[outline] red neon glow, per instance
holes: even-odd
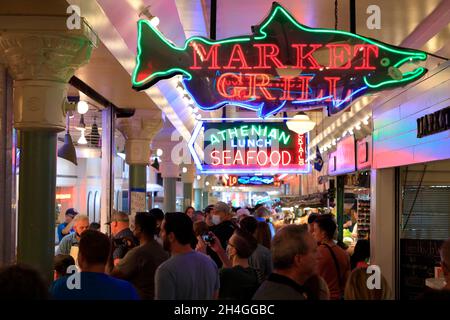
[[[317,49],[322,47],[324,45],[320,44],[309,44],[311,45],[303,44],[293,44],[292,47],[296,49],[297,55],[297,61],[296,68],[308,70],[317,70],[321,68],[321,66],[317,61],[312,55]],[[305,54],[304,55],[303,49],[307,47],[309,46],[313,49],[311,50]],[[305,68],[304,61],[305,60],[309,61],[309,66]]]
[[[237,44],[236,43],[233,47],[232,52],[231,52],[228,64],[223,68],[226,69],[236,69],[236,66],[232,66],[233,63],[240,63],[240,65],[239,69],[252,69],[249,67],[242,49],[241,45]]]
[[[361,51],[363,55],[363,57],[362,61],[363,61],[362,65],[354,67],[355,70],[375,70],[376,66],[370,65],[370,58],[371,52],[375,58],[377,58],[379,54],[379,47],[375,45],[367,44],[358,44],[354,46],[354,56],[356,57],[357,53]]]
[[[259,90],[264,96],[267,100],[276,100],[276,98],[271,95],[268,91],[266,87],[270,84],[270,79],[268,75],[266,74],[251,74],[253,75],[248,75],[250,81],[249,84],[249,94],[248,98],[260,98],[260,96],[256,94],[256,89],[258,88]]]
[[[250,150],[247,152],[239,150],[235,150],[234,156],[232,156],[232,150],[226,150],[221,151],[217,150],[214,150],[209,154],[212,160],[211,165],[214,166],[246,166],[257,165],[262,167],[269,166],[289,166],[292,161],[292,157],[289,151],[285,150],[280,151],[276,150],[269,152],[262,150],[257,151],[255,150]]]
[[[325,79],[329,84],[329,95],[333,97],[337,97],[336,91],[337,83],[340,79],[340,77],[324,77],[324,81]],[[331,100],[332,102],[332,98],[328,98],[326,101],[330,102]]]
[[[329,44],[325,46],[330,49],[329,60],[329,68],[338,70],[351,69],[351,46],[347,44]]]
[[[301,165],[305,165],[306,158],[305,147],[305,143],[306,139],[304,134],[300,135],[299,134],[297,140],[298,150],[298,164]]]
[[[254,44],[253,47],[257,48],[259,52],[259,64],[253,68],[264,69],[269,69],[272,67],[268,65],[268,59],[270,59],[276,68],[286,68],[278,58],[278,53],[279,55],[280,50],[278,46],[274,44]],[[270,51],[267,50],[269,49]]]
[[[205,48],[202,44],[195,42],[191,42],[189,45],[192,47],[193,51],[193,66],[189,67],[189,68],[193,70],[198,70],[203,68],[198,65],[198,57],[200,57],[201,62],[208,61],[210,60],[210,65],[207,69],[218,69],[220,68],[218,64],[218,49],[220,46],[220,44],[216,44],[210,47],[208,51],[208,53]]]

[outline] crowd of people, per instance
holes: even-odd
[[[68,210],[65,223],[57,228],[61,237],[54,261],[54,281],[48,287],[41,274],[29,266],[13,265],[0,269],[0,298],[16,298],[70,300],[74,299],[91,300],[206,300],[210,299],[241,300],[370,300],[392,299],[391,290],[381,274],[381,286],[372,289],[367,285],[369,277],[367,259],[370,255],[368,241],[359,241],[352,257],[335,242],[336,222],[332,214],[312,215],[306,225],[288,224],[276,230],[268,218],[271,212],[263,206],[250,210],[246,208],[233,209],[224,202],[219,202],[200,212],[189,206],[184,213],[176,212],[165,213],[157,208],[135,214],[132,230],[130,227],[130,215],[115,211],[109,223],[112,236],[108,236],[89,224],[89,217],[77,213],[72,209]],[[450,239],[444,243],[441,252],[442,267],[447,280],[446,290],[450,290]]]

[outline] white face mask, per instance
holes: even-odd
[[[220,224],[221,220],[220,216],[218,215],[212,215],[212,222],[215,226],[216,225]]]

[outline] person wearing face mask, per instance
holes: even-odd
[[[154,277],[157,267],[168,259],[168,255],[161,245],[155,241],[154,236],[156,225],[156,220],[154,215],[146,212],[138,212],[135,217],[135,227],[133,233],[135,237],[139,240],[140,245],[128,251],[111,273],[112,276],[131,282],[136,288],[141,299],[146,300],[153,300],[154,296]]]
[[[219,202],[214,205],[212,212],[212,221],[213,225],[210,229],[219,240],[222,248],[226,248],[228,241],[233,234],[237,226],[231,221],[232,218],[231,209],[225,202]],[[208,246],[206,251],[216,263],[219,268],[222,267],[222,262],[218,255]]]
[[[220,282],[219,299],[234,300],[251,300],[260,284],[257,270],[249,266],[249,258],[253,253],[257,246],[256,239],[249,233],[240,229],[236,229],[228,242],[225,253],[220,242],[217,238],[209,245],[218,255],[221,259],[224,267],[220,271]]]

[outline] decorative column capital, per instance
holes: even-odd
[[[159,131],[162,126],[162,119],[157,120],[153,119],[152,120],[139,118],[127,118],[119,120],[117,127],[124,136],[126,140],[125,144],[126,160],[127,164],[131,165],[134,164],[148,165],[150,161],[151,151],[150,145],[153,138]]]
[[[65,123],[64,118],[65,114],[64,105],[67,89],[67,83],[80,66],[88,62],[93,48],[97,45],[97,36],[83,19],[79,29],[69,30],[66,25],[67,17],[41,16],[0,16],[0,51],[11,75],[14,79],[14,125],[17,129],[26,130],[44,129],[54,131],[61,131],[65,129]]]

